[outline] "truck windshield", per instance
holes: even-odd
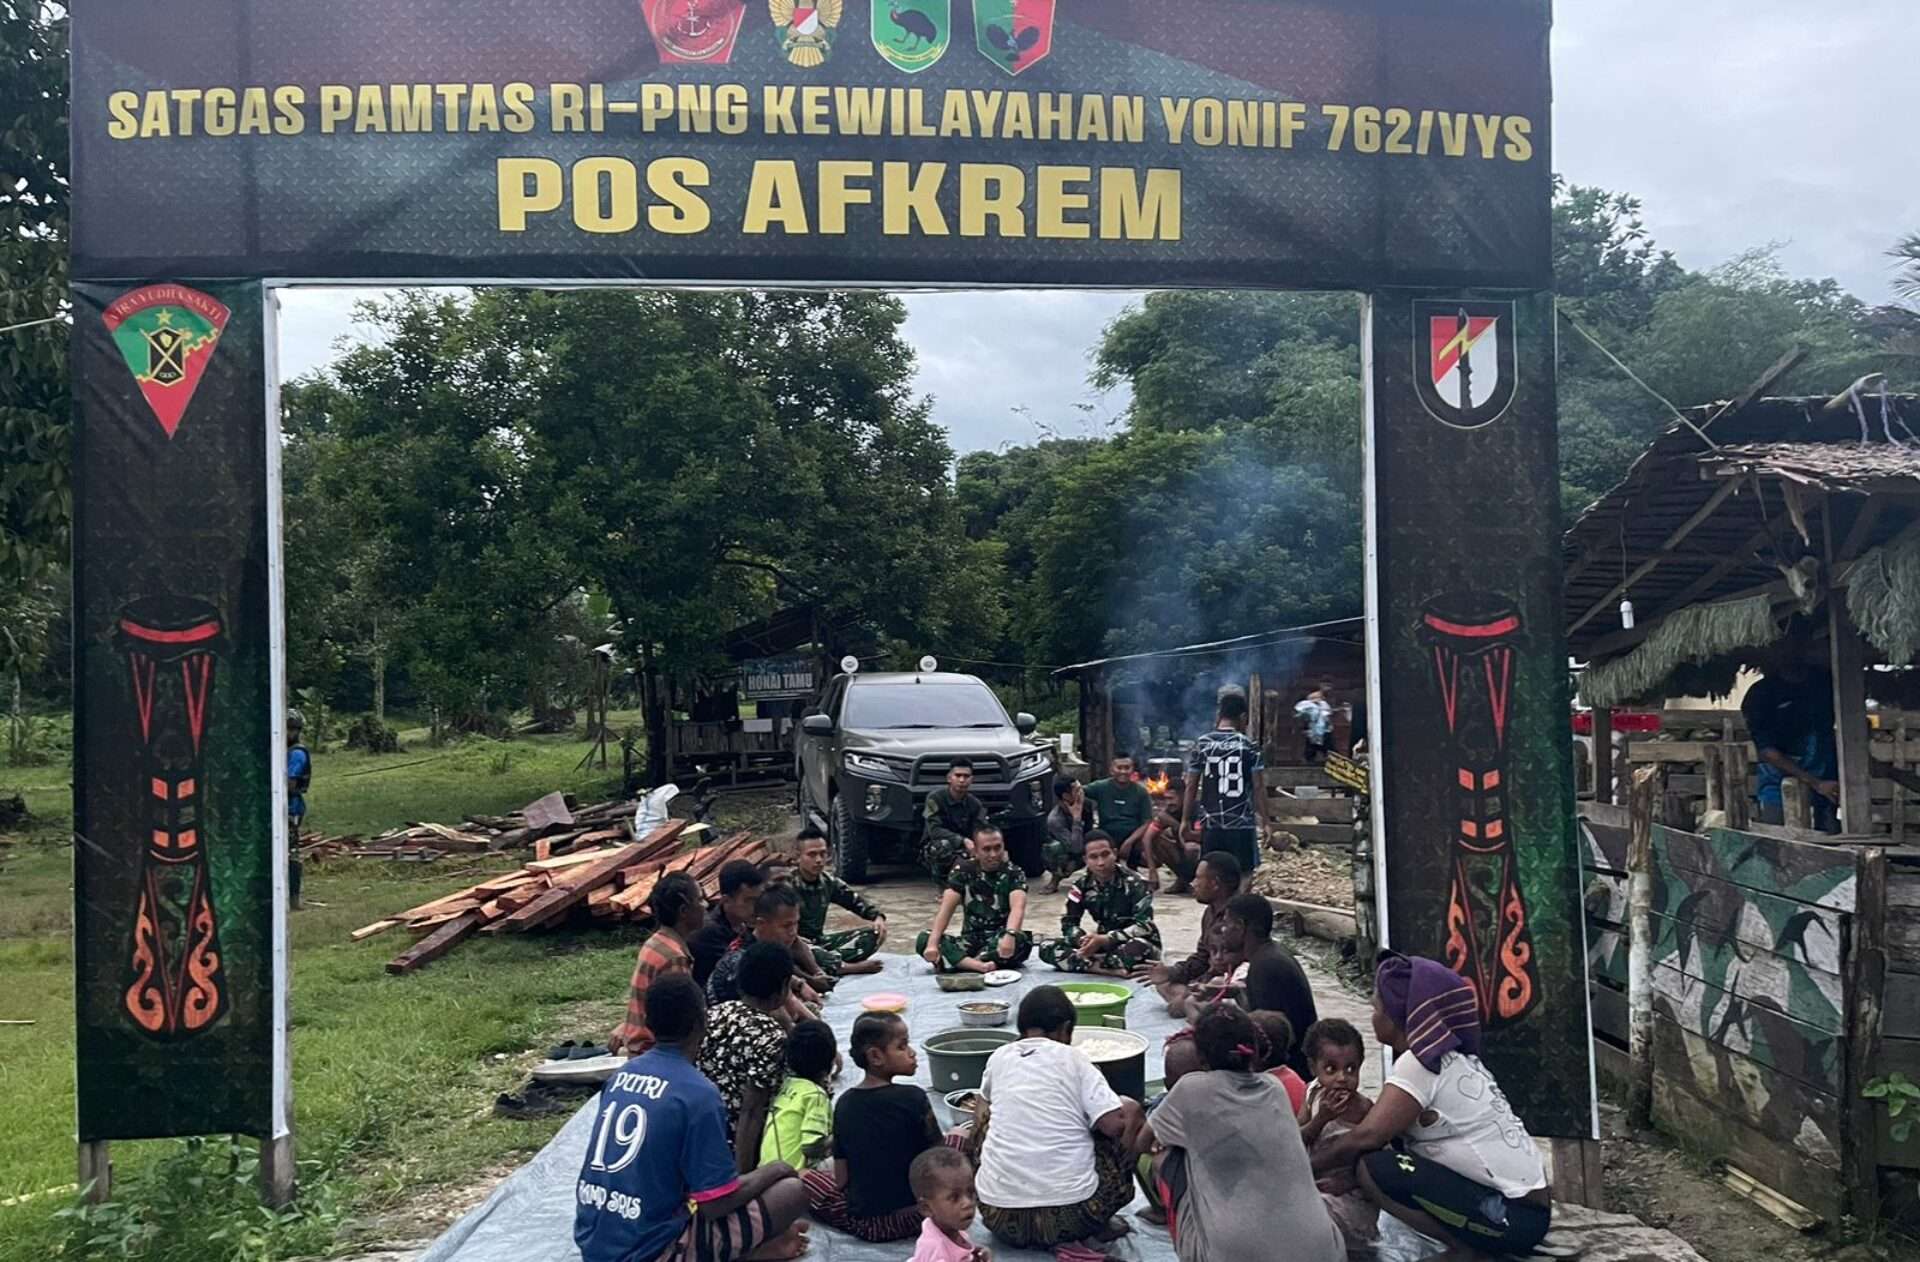
[[[991,690],[979,685],[858,684],[849,690],[843,725],[854,729],[1007,727],[1006,715]]]

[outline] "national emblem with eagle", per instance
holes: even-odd
[[[844,0],[819,0],[815,3],[800,3],[796,0],[768,0],[772,21],[780,34],[782,52],[793,65],[808,69],[822,65],[830,54],[834,35],[841,20]]]

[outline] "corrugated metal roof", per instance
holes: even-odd
[[[1065,666],[1053,671],[1055,677],[1070,676],[1093,668],[1160,658],[1212,656],[1247,651],[1267,646],[1302,640],[1329,639],[1364,645],[1364,618],[1355,617],[1265,632],[1217,641],[1109,657]]]

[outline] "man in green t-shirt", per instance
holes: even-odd
[[[1119,751],[1109,760],[1109,778],[1096,781],[1085,787],[1085,798],[1093,805],[1098,827],[1112,838],[1122,856],[1144,852],[1147,848],[1140,845],[1153,818],[1153,801],[1145,786],[1135,778],[1133,757],[1126,751]],[[1153,857],[1148,853],[1146,861],[1147,870],[1157,878]]]

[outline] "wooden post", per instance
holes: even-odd
[[[1891,783],[1891,833],[1894,844],[1898,846],[1906,844],[1908,791],[1907,785],[1894,779]],[[1896,761],[1906,753],[1908,737],[1908,719],[1904,710],[1898,714],[1895,728],[1893,753]]]
[[[1856,900],[1851,948],[1843,962],[1848,1038],[1842,1105],[1843,1160],[1852,1214],[1862,1223],[1874,1222],[1878,1215],[1878,1111],[1883,1105],[1860,1094],[1879,1069],[1884,988],[1887,964],[1886,937],[1888,866],[1884,849],[1862,846],[1856,852]]]
[[[274,1138],[261,1140],[260,1159],[261,1199],[263,1204],[274,1209],[283,1209],[292,1203],[296,1190],[296,1173],[292,1134],[288,1133]]]
[[[1843,831],[1862,834],[1872,832],[1869,739],[1865,703],[1865,642],[1846,611],[1844,590],[1836,584],[1827,589],[1831,670],[1838,755],[1839,806]],[[1830,501],[1823,505],[1822,520],[1826,567],[1830,581],[1836,564],[1833,513]]]
[[[1610,804],[1615,802],[1613,744],[1613,711],[1609,708],[1601,707],[1593,710],[1592,739],[1593,743],[1594,799],[1597,803]]]
[[[1264,719],[1264,699],[1261,675],[1257,673],[1251,673],[1248,684],[1248,716],[1249,726],[1248,737],[1258,746],[1263,746],[1265,724]]]
[[[1753,806],[1751,792],[1751,767],[1747,758],[1745,741],[1735,743],[1730,747],[1725,762],[1727,827],[1734,829],[1745,829],[1749,823]]]
[[[1858,834],[1872,832],[1869,742],[1865,704],[1865,643],[1847,616],[1840,591],[1829,593],[1831,657],[1837,744],[1839,757],[1840,808],[1843,831]]]
[[[1726,746],[1706,742],[1702,747],[1706,812],[1725,811],[1726,791]]]
[[[91,1204],[101,1204],[110,1199],[112,1180],[109,1141],[96,1141],[81,1141],[78,1146],[78,1181],[84,1200]]]
[[[1598,1140],[1581,1138],[1555,1138],[1548,1141],[1552,1173],[1552,1196],[1555,1201],[1567,1204],[1575,1204],[1604,1211],[1603,1176],[1601,1145]]]
[[[1651,923],[1653,814],[1659,770],[1657,766],[1645,766],[1634,771],[1630,794],[1630,836],[1627,856],[1629,955],[1628,983],[1630,1064],[1629,1116],[1634,1125],[1645,1128],[1651,1121],[1653,1064],[1653,932]]]
[[[1811,832],[1812,824],[1808,788],[1801,780],[1790,777],[1782,781],[1783,823],[1787,828]]]

